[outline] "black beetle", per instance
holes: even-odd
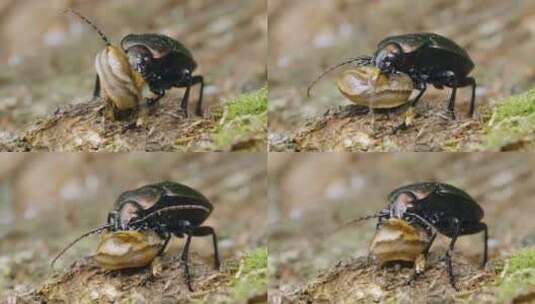
[[[427,84],[431,84],[440,90],[447,86],[453,89],[449,100],[448,109],[454,119],[454,107],[457,88],[471,86],[472,90],[469,113],[470,117],[474,114],[475,101],[476,79],[467,76],[474,69],[474,64],[467,52],[453,41],[443,36],[433,33],[413,33],[388,37],[379,43],[373,56],[363,56],[351,59],[329,68],[323,72],[320,76],[309,85],[307,93],[310,97],[310,91],[314,84],[327,73],[341,66],[353,63],[360,65],[373,65],[379,68],[382,73],[389,74],[400,72],[406,73],[411,77],[415,89],[421,91],[411,103],[413,107],[417,103],[427,88]]]
[[[434,182],[421,182],[404,186],[394,190],[388,195],[388,206],[375,214],[357,219],[350,223],[374,218],[378,218],[378,229],[385,220],[393,218],[401,219],[424,228],[430,236],[429,241],[423,252],[426,257],[433,242],[438,232],[450,238],[449,248],[445,254],[448,272],[451,285],[456,289],[452,266],[451,255],[456,241],[459,236],[484,232],[484,250],[482,266],[487,263],[488,241],[488,229],[486,224],[480,221],[484,215],[484,211],[471,196],[464,191],[449,184]]]
[[[200,90],[199,99],[196,108],[196,114],[202,117],[202,105],[204,86],[204,78],[200,75],[192,75],[193,71],[197,68],[197,64],[193,57],[192,53],[181,43],[174,39],[164,35],[152,33],[146,33],[144,34],[130,34],[124,37],[121,42],[121,47],[127,55],[131,68],[140,73],[149,87],[150,91],[157,96],[153,98],[147,98],[146,100],[149,105],[153,105],[165,95],[165,91],[173,87],[182,88],[186,88],[179,109],[186,117],[188,116],[187,109],[191,86],[196,84],[200,84]],[[97,26],[87,18],[74,10],[68,10],[66,11],[74,14],[79,17],[95,29],[107,45],[110,45],[110,41]],[[93,97],[98,98],[100,94],[100,80],[97,74],[93,93]]]
[[[151,91],[158,96],[149,100],[149,104],[153,104],[163,97],[166,91],[172,87],[182,88],[186,88],[185,92],[180,105],[180,109],[187,117],[187,108],[191,85],[200,84],[200,94],[196,109],[196,114],[202,117],[202,104],[204,85],[204,81],[203,76],[197,75],[193,77],[192,72],[196,69],[197,64],[189,50],[180,42],[167,36],[159,34],[149,33],[147,34],[130,34],[124,37],[121,42],[121,46],[128,56],[131,67],[140,73],[148,84]]]
[[[189,289],[192,290],[188,262],[190,242],[193,236],[212,236],[214,252],[214,268],[219,269],[220,263],[218,251],[216,234],[213,228],[209,226],[201,226],[212,212],[213,207],[206,197],[196,190],[182,184],[167,181],[155,184],[149,184],[133,190],[124,192],[118,197],[113,210],[109,213],[107,224],[87,232],[72,242],[59,253],[53,260],[51,266],[68,249],[78,241],[90,235],[103,230],[113,231],[149,229],[156,232],[164,241],[163,245],[158,255],[162,255],[172,235],[181,238],[186,234],[186,241],[182,252],[181,259],[184,263],[186,280]]]

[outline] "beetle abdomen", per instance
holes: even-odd
[[[114,46],[107,46],[104,50],[97,54],[95,62],[96,71],[100,79],[102,93],[102,97],[109,98],[117,109],[124,110],[133,109],[137,107],[142,97],[142,90],[144,82],[140,74],[131,69],[126,55],[122,50]]]

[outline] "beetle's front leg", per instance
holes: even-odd
[[[167,234],[164,239],[165,239],[163,244],[161,248],[157,254],[157,256],[162,256],[169,242],[171,237],[172,237],[171,233],[167,233]]]
[[[150,91],[156,95],[155,97],[149,98],[145,98],[145,102],[146,102],[149,108],[154,106],[165,94],[165,90],[161,89],[153,88],[151,86]]]
[[[419,91],[418,95],[415,98],[411,103],[411,107],[415,107],[417,103],[425,92],[427,88],[427,84],[425,80],[421,79],[419,76],[412,80],[415,81],[414,88]]]

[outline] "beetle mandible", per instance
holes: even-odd
[[[427,89],[427,83],[439,89],[446,87],[452,88],[447,109],[455,119],[454,108],[457,88],[470,86],[472,88],[469,113],[472,117],[475,109],[476,79],[468,76],[475,66],[467,51],[453,41],[443,36],[433,33],[411,33],[386,38],[379,43],[373,56],[362,56],[350,59],[327,69],[316,78],[309,86],[306,94],[310,96],[311,88],[325,75],[331,71],[347,64],[366,65],[373,65],[379,68],[382,73],[389,74],[400,72],[406,73],[411,77],[414,87],[419,93],[410,104],[414,107]]]
[[[423,253],[426,258],[437,233],[443,234],[451,239],[444,257],[446,261],[450,284],[456,289],[451,257],[458,236],[468,235],[483,232],[484,236],[484,248],[482,266],[486,264],[488,256],[488,226],[481,221],[484,215],[484,211],[470,195],[458,188],[448,184],[436,182],[420,182],[401,187],[394,190],[388,195],[388,206],[373,215],[362,217],[349,222],[353,223],[378,217],[378,229],[385,220],[394,218],[404,220],[412,224],[418,225],[426,230],[430,237]]]
[[[163,253],[172,235],[181,238],[185,236],[186,240],[181,256],[185,269],[185,277],[188,288],[192,290],[188,261],[189,255],[189,249],[192,237],[197,236],[212,236],[214,255],[214,265],[217,270],[220,265],[216,234],[213,228],[202,224],[212,212],[213,206],[204,195],[194,189],[182,184],[168,181],[159,183],[146,185],[139,188],[122,193],[115,202],[114,208],[108,215],[107,224],[89,231],[76,239],[68,245],[52,260],[51,265],[67,250],[78,241],[90,235],[104,230],[113,231],[144,230],[152,230],[164,240],[158,255]]]

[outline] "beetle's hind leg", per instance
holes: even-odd
[[[472,118],[475,110],[475,96],[477,84],[475,79],[472,77],[466,77],[458,83],[458,87],[462,87],[471,86],[472,89],[471,96],[469,111],[469,116]]]
[[[469,112],[469,116],[472,117],[475,109],[475,98],[476,82],[474,78],[470,77],[459,78],[451,71],[445,71],[440,77],[438,83],[442,85],[446,85],[452,89],[448,105],[448,111],[451,115],[453,119],[455,119],[454,108],[455,107],[456,93],[457,89],[460,88],[470,86],[472,88],[470,105]]]
[[[482,262],[481,267],[485,266],[488,259],[488,228],[486,224],[482,222],[472,222],[468,223],[464,223],[463,225],[463,229],[462,233],[465,234],[473,234],[481,232],[483,232],[483,236],[484,246]]]
[[[200,91],[199,100],[196,107],[196,114],[202,117],[202,103],[204,87],[204,77],[199,75],[195,76],[191,76],[191,72],[189,70],[185,70],[184,75],[181,80],[177,83],[176,87],[185,87],[186,89],[184,95],[180,104],[179,112],[183,113],[188,118],[187,107],[188,109],[189,98],[191,87],[197,84],[201,84]]]
[[[165,90],[162,89],[150,88],[150,91],[156,95],[155,97],[149,98],[145,98],[145,102],[146,102],[149,108],[154,106],[165,94]]]
[[[213,228],[208,226],[199,226],[201,227],[197,227],[193,228],[192,233],[195,236],[207,236],[211,235],[212,237],[214,253],[214,267],[219,270],[220,264],[219,254],[218,252],[217,237],[215,232]]]
[[[200,88],[199,99],[197,103],[196,109],[196,113],[197,115],[202,117],[203,116],[202,107],[203,96],[204,86],[204,80],[203,76],[197,75],[199,76],[194,76],[192,79],[192,85],[194,85],[198,83],[200,83]]]

